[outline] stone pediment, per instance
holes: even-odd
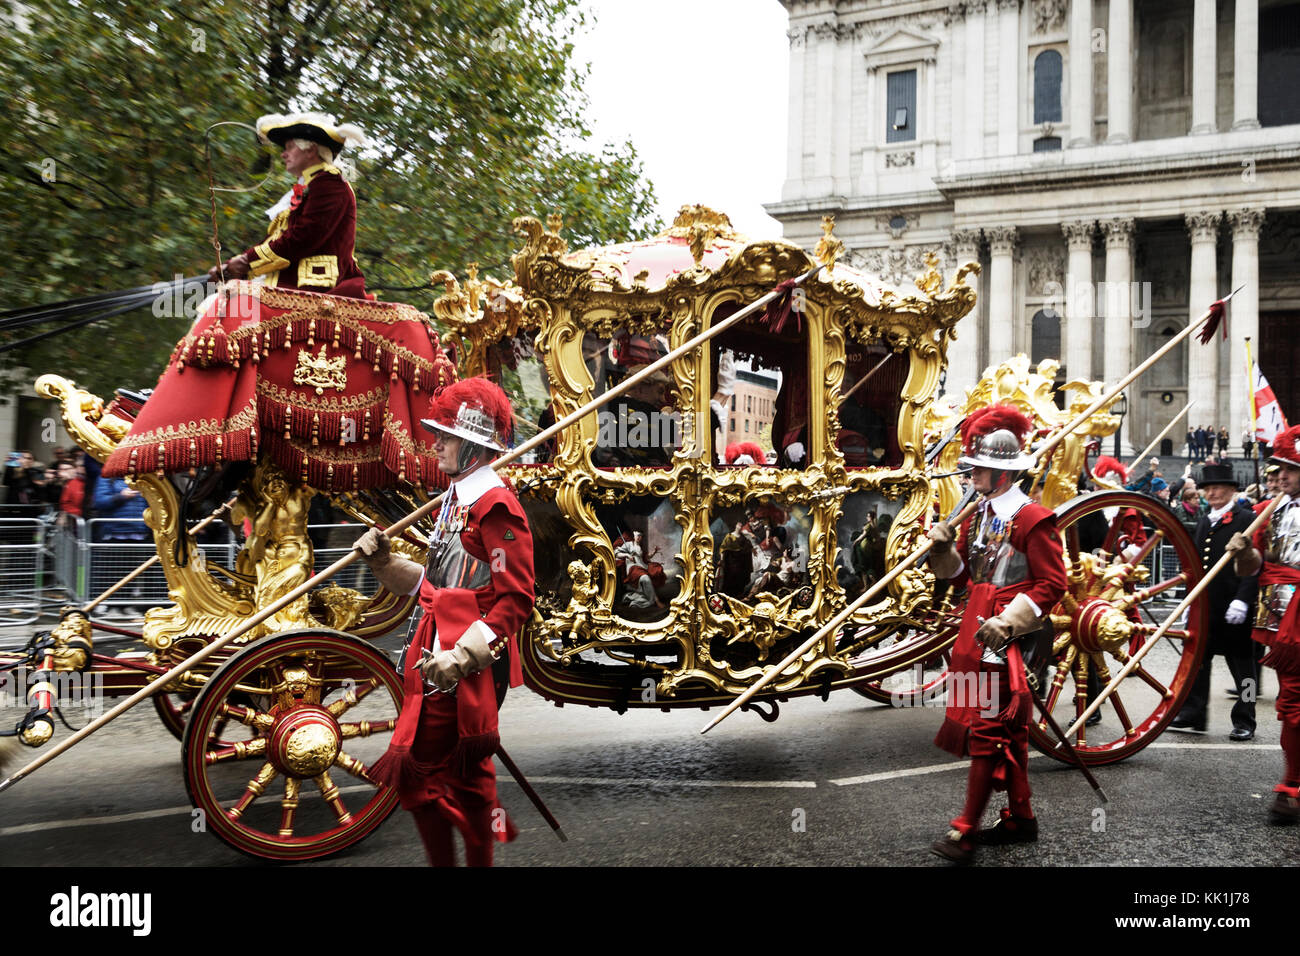
[[[865,52],[869,69],[914,60],[922,60],[933,61],[936,57],[939,44],[938,40],[907,28],[898,28],[885,36]]]

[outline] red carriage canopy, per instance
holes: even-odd
[[[183,472],[196,467],[256,459],[260,450],[267,452],[287,475],[324,491],[346,491],[384,486],[398,479],[428,486],[446,486],[446,477],[437,469],[431,435],[419,425],[434,389],[456,381],[456,373],[426,315],[404,304],[371,302],[236,281],[208,302],[188,334],[178,343],[154,391],[125,438],[105,464],[103,474],[114,477]]]

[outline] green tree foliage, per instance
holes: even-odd
[[[43,0],[10,9],[11,24],[0,24],[0,82],[8,100],[0,125],[0,310],[205,272],[215,261],[204,130],[220,120],[250,123],[261,114],[316,109],[362,127],[371,142],[354,154],[358,208],[357,256],[372,292],[427,309],[435,295],[426,285],[435,267],[462,273],[471,260],[499,278],[510,275],[507,258],[520,242],[509,230],[512,217],[562,211],[570,247],[636,238],[653,232],[653,194],[631,144],[587,151],[582,86],[587,70],[572,61],[572,38],[587,25],[577,0],[248,0],[76,0]],[[189,321],[144,309],[0,356],[7,365],[70,375],[103,395],[119,384],[151,385]],[[278,162],[260,190],[216,193],[216,217],[226,256],[264,238],[267,208],[292,182]],[[225,126],[211,135],[216,185],[252,186],[264,176],[267,157],[246,130]],[[10,341],[33,330],[1,333]]]

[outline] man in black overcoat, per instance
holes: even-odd
[[[1233,728],[1229,735],[1232,741],[1247,741],[1253,739],[1256,725],[1255,700],[1258,693],[1258,675],[1255,648],[1251,633],[1258,588],[1257,576],[1238,578],[1230,564],[1211,582],[1206,591],[1209,603],[1207,653],[1188,698],[1169,729],[1189,733],[1204,733],[1206,729],[1212,655],[1222,654],[1226,659],[1237,690],[1237,698],[1231,713]],[[1235,533],[1245,531],[1255,518],[1253,510],[1237,501],[1237,483],[1230,465],[1206,464],[1202,470],[1201,485],[1211,510],[1200,518],[1193,532],[1194,543],[1207,570],[1223,556],[1226,544]]]

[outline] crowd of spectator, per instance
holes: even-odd
[[[1213,462],[1216,458],[1219,463],[1227,460],[1230,441],[1230,435],[1227,428],[1202,425],[1194,428],[1189,428],[1186,434],[1187,454],[1193,462]],[[1243,457],[1250,459],[1256,443],[1254,431],[1248,427],[1243,430],[1241,438]],[[1259,450],[1261,459],[1266,457],[1267,449],[1262,446]]]
[[[58,515],[60,521],[88,517],[93,507],[93,476],[88,482],[88,470],[97,476],[99,466],[79,450],[55,448],[49,464],[36,460],[29,450],[12,451],[6,461],[3,476],[3,502],[6,507],[22,506],[22,514],[46,513]]]

